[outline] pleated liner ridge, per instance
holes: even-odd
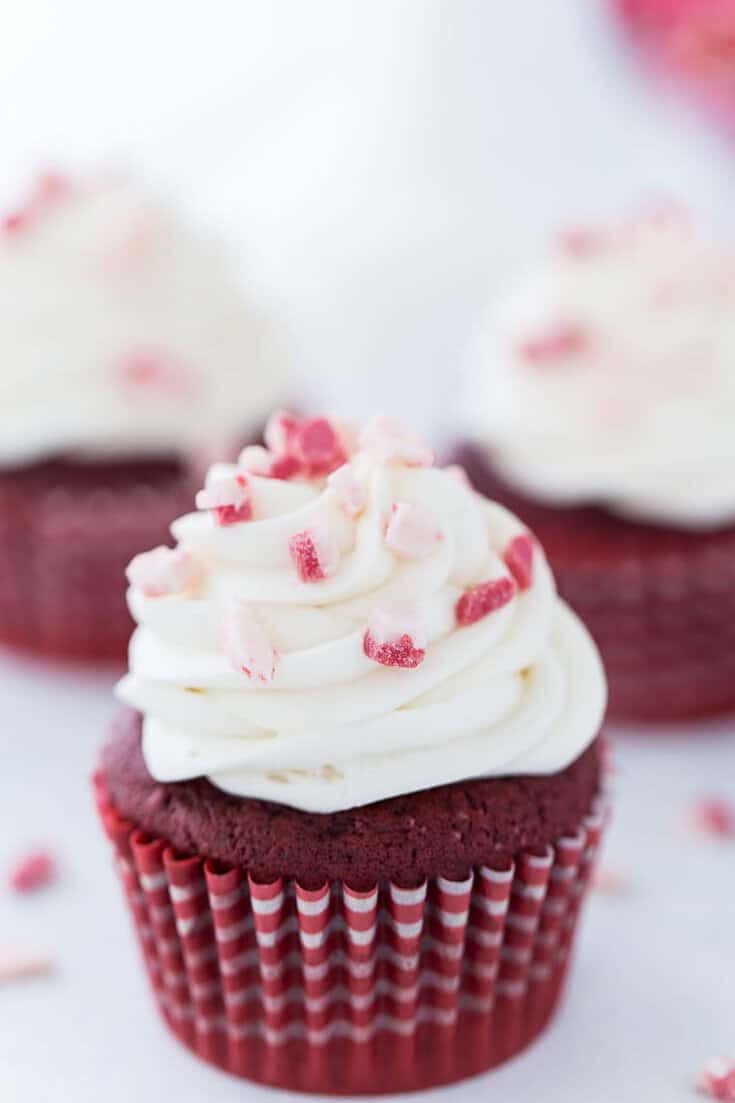
[[[111,843],[159,1010],[178,1038],[202,1058],[238,1076],[289,1089],[337,1094],[395,1092],[444,1084],[489,1069],[519,1052],[543,1029],[560,1000],[578,916],[606,817],[599,798],[578,828],[547,848],[523,852],[503,868],[479,867],[463,882],[438,877],[413,889],[382,883],[364,893],[338,881],[310,891],[291,879],[258,884],[245,870],[202,858],[179,856],[163,838],[151,838],[117,814],[99,774],[94,781],[99,814]]]

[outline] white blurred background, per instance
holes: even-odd
[[[704,219],[734,224],[735,152],[697,113],[653,86],[630,51],[605,0],[515,0],[511,5],[482,0],[233,0],[202,4],[131,0],[123,5],[30,0],[13,8],[0,39],[0,112],[3,161],[0,201],[17,195],[39,164],[80,171],[104,163],[125,166],[174,197],[237,249],[245,275],[274,302],[293,331],[298,360],[314,392],[355,411],[401,405],[433,432],[446,430],[458,358],[478,311],[499,281],[536,251],[558,224],[618,212],[652,195],[673,194],[690,202]]]
[[[312,394],[359,416],[382,407],[409,415],[438,439],[451,436],[458,363],[472,324],[487,297],[562,222],[615,213],[649,195],[674,194],[730,232],[735,221],[735,152],[703,118],[654,86],[631,53],[603,0],[259,0],[199,4],[129,1],[122,5],[27,0],[4,11],[0,43],[0,206],[16,198],[39,165],[84,172],[105,163],[128,168],[181,203],[197,221],[228,238],[247,278],[276,308],[292,331],[298,363]],[[42,1103],[51,1098],[113,1103],[281,1098],[216,1074],[180,1051],[157,1022],[93,814],[86,780],[111,710],[110,675],[61,674],[5,657],[0,668],[0,862],[4,871],[20,846],[52,842],[61,856],[62,881],[41,900],[14,900],[0,888],[0,942],[25,937],[57,959],[55,977],[0,989],[0,1101]],[[718,731],[668,743],[659,738],[621,742],[618,813],[607,853],[629,884],[620,898],[591,900],[571,998],[557,1024],[535,1050],[499,1073],[452,1090],[451,1099],[504,1099],[612,1103],[628,1098],[664,1103],[692,1098],[691,1080],[706,1058],[735,1046],[733,852],[685,840],[675,822],[691,801],[733,784],[733,741]],[[92,900],[102,925],[85,924]]]

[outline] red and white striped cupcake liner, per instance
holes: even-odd
[[[159,1009],[176,1036],[197,1055],[236,1075],[281,1088],[336,1094],[393,1092],[438,1086],[487,1070],[524,1049],[544,1027],[559,1002],[579,913],[606,817],[599,799],[577,829],[543,850],[522,852],[503,867],[480,867],[462,882],[439,877],[412,889],[386,883],[361,893],[338,881],[310,890],[289,879],[258,884],[245,870],[200,857],[179,857],[163,838],[151,838],[118,814],[99,775],[94,782],[102,824],[111,842]]]

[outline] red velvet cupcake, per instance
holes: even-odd
[[[140,195],[122,180],[105,179],[83,188],[49,175],[41,179],[25,207],[6,218],[0,237],[0,335],[4,346],[0,438],[0,642],[64,658],[95,660],[123,657],[132,626],[124,601],[123,567],[140,547],[168,539],[168,525],[192,497],[199,476],[191,470],[199,455],[215,445],[222,453],[233,441],[253,439],[268,407],[283,393],[282,357],[267,323],[243,303],[233,272],[217,250],[185,232],[158,203]]]
[[[269,452],[246,450],[239,465],[212,468],[196,512],[173,524],[178,547],[137,556],[129,568],[131,608],[138,622],[120,695],[128,706],[115,723],[96,778],[99,810],[114,850],[158,1005],[166,1022],[189,1049],[236,1075],[282,1087],[326,1093],[393,1092],[446,1083],[488,1069],[520,1051],[545,1027],[559,1002],[567,972],[578,913],[603,825],[599,740],[606,688],[598,655],[584,628],[558,600],[542,548],[515,518],[439,468],[421,441],[389,419],[376,419],[352,444],[352,434],[323,418],[301,422],[283,416],[269,425]]]
[[[735,706],[735,378],[732,367],[735,350],[735,257],[697,236],[684,212],[669,207],[607,230],[576,230],[563,235],[546,265],[495,309],[480,333],[467,372],[464,408],[469,441],[453,453],[479,490],[506,504],[530,525],[547,552],[561,594],[585,621],[601,650],[609,682],[611,716],[633,720],[680,720],[731,711]]]

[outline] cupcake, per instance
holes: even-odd
[[[81,187],[49,175],[40,180],[25,208],[7,217],[0,231],[0,341],[5,346],[0,388],[0,641],[38,652],[79,659],[122,658],[132,626],[124,601],[124,567],[139,548],[165,539],[169,522],[187,507],[198,483],[190,464],[204,450],[257,438],[267,410],[283,395],[283,360],[269,323],[243,302],[233,271],[218,249],[186,232],[165,208],[120,179],[106,179]]]
[[[562,236],[545,264],[495,307],[479,333],[468,362],[463,401],[465,440],[453,457],[463,465],[476,487],[523,517],[545,547],[561,594],[584,620],[600,648],[609,680],[611,716],[637,721],[676,720],[727,712],[735,706],[735,497],[735,257],[696,232],[684,211],[664,207],[606,230],[574,230]]]
[[[391,419],[376,418],[358,437],[324,418],[301,422],[281,416],[269,425],[270,451],[247,449],[238,466],[214,466],[192,512],[172,525],[177,547],[141,554],[130,565],[129,603],[138,625],[130,647],[130,671],[118,687],[123,703],[95,778],[100,817],[111,840],[156,1000],[167,1024],[190,1050],[232,1073],[271,1085],[323,1093],[384,1092],[435,1086],[490,1068],[520,1051],[544,1028],[561,998],[580,906],[603,825],[599,731],[606,695],[598,651],[580,622],[558,599],[543,550],[520,521],[433,463],[423,442]]]

